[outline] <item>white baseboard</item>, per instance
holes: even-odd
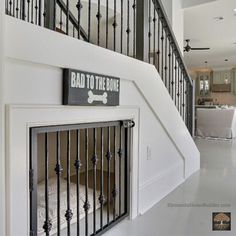
[[[182,163],[178,163],[178,165],[171,166],[170,168],[160,174],[157,175],[152,178],[139,187],[139,214],[143,214],[146,212],[166,196],[182,183],[184,182],[183,171],[184,168]]]

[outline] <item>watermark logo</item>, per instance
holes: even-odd
[[[231,229],[231,213],[229,212],[213,212],[212,215],[212,230],[215,231],[230,231]]]

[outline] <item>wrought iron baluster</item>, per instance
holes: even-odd
[[[5,12],[8,16],[9,14],[9,2],[8,1],[10,0],[5,0],[5,10],[6,10]]]
[[[10,10],[8,10],[8,15],[10,12],[10,16],[12,16],[12,9],[13,1],[11,0],[9,0],[9,6]]]
[[[42,15],[41,17],[42,11],[42,0],[39,0],[39,11],[38,16],[39,14],[39,20],[38,18],[39,22],[38,23],[40,27],[41,25],[41,19]]]
[[[136,56],[136,0],[133,0],[133,7],[132,5],[133,11],[133,58],[137,57]]]
[[[108,48],[108,41],[109,27],[109,0],[106,0],[106,48]]]
[[[19,18],[19,0],[17,0],[16,5],[16,17]]]
[[[127,56],[129,56],[129,51],[130,37],[131,30],[130,29],[130,0],[127,0],[127,31],[126,29],[127,37]]]
[[[60,228],[61,224],[60,209],[60,190],[61,185],[60,182],[61,174],[63,170],[61,164],[61,143],[60,132],[57,132],[57,144],[56,142],[57,147],[56,160],[56,165],[55,170],[57,177],[57,236],[60,236]]]
[[[48,186],[48,177],[49,179],[48,170],[49,152],[49,140],[48,133],[45,133],[45,219],[43,227],[44,231],[46,235],[47,236],[49,236],[52,226],[52,223],[50,218],[49,217],[49,203]]]
[[[77,14],[78,18],[78,20],[77,18],[78,22],[77,30],[78,32],[78,39],[80,39],[80,34],[81,20],[81,11],[82,7],[81,0],[78,0],[76,7],[77,7],[78,15]]]
[[[175,61],[174,74],[175,74],[174,78],[175,92],[175,104],[177,107],[177,60],[175,55]]]
[[[117,25],[116,14],[116,0],[114,0],[114,11],[113,22],[112,27],[113,25],[113,50],[116,51],[116,29]]]
[[[183,86],[182,88],[183,84],[183,78],[182,74],[183,76],[182,72],[182,68],[180,66],[180,104],[179,111],[182,118],[182,97],[183,89],[182,91]]]
[[[100,0],[98,0],[98,11],[96,16],[97,18],[97,23],[98,21],[97,25],[98,23],[97,28],[97,45],[100,45],[100,21],[102,16],[101,15],[101,7]]]
[[[150,64],[151,60],[151,35],[152,37],[151,30],[151,0],[149,0],[148,5],[148,61]]]
[[[91,0],[89,0],[88,3],[88,42],[90,42],[91,38]]]
[[[174,82],[174,50],[172,46],[171,61],[171,69],[172,67],[171,74],[171,95],[173,101],[174,99],[174,87],[175,83]]]
[[[177,75],[178,87],[177,100],[178,100],[177,103],[177,108],[179,112],[180,109],[180,84],[179,69],[180,69],[179,64],[179,60],[178,60]]]
[[[67,223],[67,235],[70,236],[71,231],[71,227],[70,223],[72,219],[73,215],[73,213],[70,207],[70,185],[71,187],[70,179],[70,175],[71,171],[70,167],[71,153],[71,131],[67,131],[67,209],[65,215],[65,216]]]
[[[100,183],[101,181],[100,188],[100,194],[99,198],[100,208],[100,225],[101,231],[103,228],[103,208],[105,200],[104,193],[104,128],[101,128],[101,162],[100,166],[101,168]]]
[[[169,40],[168,55],[169,60],[168,61],[169,71],[168,76],[169,74],[168,83],[168,90],[170,95],[171,93],[171,70],[174,68],[171,68],[171,44]]]
[[[80,169],[82,165],[81,166],[80,151],[80,130],[77,130],[76,133],[76,159],[74,164],[76,172],[76,193],[77,211],[77,236],[80,236]]]
[[[38,0],[35,0],[35,24],[38,24]]]
[[[185,123],[186,121],[185,111],[186,107],[185,109],[186,98],[185,87],[185,82],[186,82],[184,78],[183,85],[183,105],[182,103],[183,111],[183,118]]]
[[[96,234],[96,187],[97,183],[96,174],[96,168],[98,160],[97,155],[97,130],[98,129],[94,128],[93,133],[93,141],[94,145],[93,150],[94,148],[93,153],[94,153],[92,159],[91,159],[93,166],[93,233]]]
[[[60,27],[60,31],[62,31],[63,22],[62,13],[62,9],[60,9],[60,22],[59,23]]]
[[[124,9],[122,8],[124,8],[123,4],[123,0],[121,0],[121,26],[120,31],[121,29],[120,34],[120,52],[123,53],[123,16],[124,12],[123,14]]]
[[[30,19],[30,0],[27,0],[27,20],[29,23]]]
[[[164,30],[163,21],[161,27],[162,28],[161,31],[161,79],[164,80]]]
[[[34,21],[34,0],[31,0],[31,22],[33,25]]]
[[[107,176],[107,224],[111,223],[110,222],[110,162],[112,157],[110,149],[111,148],[110,141],[111,136],[110,133],[111,129],[112,128],[108,127],[107,144],[108,145],[107,148],[107,152],[106,156],[107,158],[107,169],[108,167]]]
[[[84,208],[85,214],[85,236],[88,236],[88,212],[90,208],[90,204],[88,200],[88,157],[89,159],[88,154],[88,141],[89,143],[88,134],[88,129],[85,129],[85,200],[83,208]]]
[[[158,14],[158,38],[157,36],[158,40],[158,44],[157,59],[157,69],[160,75],[160,36],[161,38],[160,33],[160,26],[161,28],[160,23],[160,17]]]

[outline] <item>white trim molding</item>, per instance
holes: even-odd
[[[6,156],[6,161],[7,205],[8,212],[7,217],[7,235],[16,236],[22,236],[29,235],[29,181],[28,177],[29,163],[29,128],[33,127],[53,125],[72,124],[109,121],[129,119],[133,119],[136,125],[133,129],[132,145],[131,166],[130,172],[131,182],[130,189],[131,193],[130,206],[130,218],[133,219],[138,215],[138,181],[139,143],[139,109],[136,107],[92,107],[94,108],[88,107],[42,106],[10,105],[6,108],[7,119]]]

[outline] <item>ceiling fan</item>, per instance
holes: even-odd
[[[185,40],[187,44],[186,45],[184,48],[184,52],[190,52],[192,50],[209,50],[210,48],[209,47],[203,48],[204,47],[200,48],[194,48],[189,45],[190,43],[190,39],[187,39]]]

